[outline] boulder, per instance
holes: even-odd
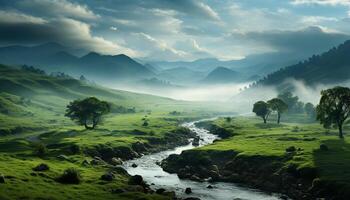
[[[187,194],[191,194],[192,193],[192,189],[188,187],[188,188],[185,189],[185,193]]]
[[[49,166],[46,164],[42,163],[33,168],[34,171],[44,171],[49,170]]]
[[[147,150],[147,149],[144,144],[140,142],[137,142],[132,144],[132,148],[135,152],[140,153],[146,152]]]
[[[90,161],[90,164],[93,165],[102,165],[106,164],[104,160],[103,160],[99,157],[95,156],[93,160]]]
[[[134,168],[138,167],[138,165],[134,163],[130,166]]]
[[[114,180],[115,177],[113,173],[109,172],[106,172],[108,173],[103,174],[100,179],[106,181],[110,181]]]
[[[156,193],[159,194],[163,194],[166,190],[162,188],[160,188],[156,190]]]
[[[197,136],[193,139],[192,144],[194,146],[199,146],[200,137],[198,136]]]
[[[133,175],[135,176],[132,176],[129,178],[129,182],[127,182],[131,185],[144,185],[144,182],[142,176],[138,175]]]
[[[213,186],[212,185],[208,185],[207,188],[209,189],[213,189]]]
[[[111,164],[115,166],[118,165],[122,165],[123,163],[123,161],[119,158],[115,158],[114,156],[111,160]]]

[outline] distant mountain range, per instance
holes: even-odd
[[[213,84],[232,83],[243,82],[241,74],[237,72],[227,68],[223,67],[218,67],[212,71],[201,81],[202,83]]]
[[[266,76],[266,77],[257,82],[257,85],[281,85],[286,79],[291,78],[302,81],[309,85],[313,85],[321,83],[324,84],[338,83],[349,80],[350,76],[350,40],[342,44],[337,47],[335,47],[324,53],[319,55],[314,55],[304,61],[297,64],[282,68],[279,70]]]
[[[90,79],[106,83],[129,80],[138,80],[153,77],[155,74],[150,69],[127,56],[123,54],[111,56],[109,55],[101,55],[95,52],[91,52],[81,57],[73,55],[72,50],[57,43],[49,43],[32,47],[18,46],[0,47],[0,63],[11,65],[33,65],[42,69],[48,72],[56,72],[58,71],[77,76],[83,75]]]

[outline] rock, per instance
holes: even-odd
[[[118,165],[122,165],[123,163],[123,161],[119,158],[115,158],[114,156],[111,160],[111,164],[115,166]]]
[[[166,190],[162,188],[160,188],[156,190],[156,193],[159,194],[163,194]]]
[[[106,173],[101,176],[101,180],[107,181],[111,181],[114,180],[115,177],[113,173],[109,172],[107,173]]]
[[[280,199],[284,200],[288,200],[288,197],[286,195],[282,195],[281,194]]]
[[[5,179],[4,175],[0,173],[0,183],[5,183]]]
[[[99,157],[95,156],[93,160],[90,161],[90,164],[93,165],[102,165],[106,164],[104,160],[103,160]]]
[[[124,191],[126,190],[119,188],[115,188],[117,189],[112,189],[112,191],[111,192],[115,194],[118,194],[126,192]]]
[[[134,168],[138,167],[138,165],[134,163],[130,166]]]
[[[211,185],[208,185],[207,187],[208,189],[212,189],[215,188]]]
[[[295,152],[296,150],[297,149],[293,146],[289,146],[291,147],[286,148],[286,152]]]
[[[185,193],[187,194],[191,194],[192,193],[192,189],[188,187],[188,188],[185,189]]]
[[[192,142],[192,145],[195,146],[199,146],[200,137],[198,136],[196,136]]]
[[[195,175],[192,175],[190,178],[190,180],[197,181],[198,182],[202,182],[202,179]]]
[[[119,166],[118,166],[111,168],[112,171],[117,173],[120,174],[124,175],[128,175],[128,172],[123,168]]]
[[[320,146],[320,150],[323,151],[328,151],[329,149],[327,145],[325,144],[321,144]]]
[[[147,150],[147,149],[144,144],[140,142],[137,142],[132,144],[132,148],[135,152],[140,153],[146,152]]]
[[[144,184],[142,176],[138,175],[133,175],[135,176],[132,176],[129,178],[129,182],[127,182],[131,185],[142,185]]]
[[[49,170],[49,166],[46,164],[42,163],[33,168],[34,171],[44,171]]]
[[[213,186],[212,185],[208,185],[207,188],[209,189],[213,189]]]

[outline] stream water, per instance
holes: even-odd
[[[180,154],[182,151],[195,148],[197,148],[191,144],[184,146],[180,146],[174,149],[147,155],[141,157],[133,160],[126,161],[122,166],[132,175],[141,175],[148,184],[152,184],[150,188],[154,189],[163,188],[169,191],[175,191],[177,196],[182,198],[193,197],[197,197],[203,200],[232,200],[236,199],[245,200],[275,200],[280,199],[278,195],[274,194],[267,194],[258,190],[253,189],[236,185],[237,184],[218,182],[214,183],[202,182],[197,182],[189,180],[179,179],[177,175],[165,172],[157,163],[168,157],[171,154]],[[214,140],[218,138],[217,136],[212,134],[207,130],[202,128],[196,127],[195,122],[184,123],[183,126],[188,128],[195,132],[201,139],[200,142],[200,146],[211,144]],[[184,192],[187,187],[192,188],[192,194],[188,195]],[[139,167],[134,168],[131,166],[134,162]],[[207,189],[207,185],[212,185],[214,189]]]

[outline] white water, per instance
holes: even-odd
[[[155,163],[160,162],[171,154],[180,154],[182,151],[195,148],[196,147],[191,144],[185,146],[181,146],[174,149],[143,156],[140,158],[124,162],[123,167],[132,175],[141,175],[148,184],[155,184],[150,187],[154,189],[163,188],[169,191],[175,191],[177,196],[182,198],[191,197],[197,197],[203,200],[232,200],[236,199],[249,200],[275,200],[280,199],[276,194],[267,194],[257,190],[244,187],[231,183],[215,182],[217,183],[197,182],[189,180],[179,179],[176,174],[170,174],[166,172],[159,166]],[[188,128],[195,132],[201,139],[200,142],[200,146],[211,144],[218,137],[210,133],[206,130],[195,126],[195,122],[182,124],[183,126]],[[193,193],[189,195],[185,194],[184,191],[187,186],[191,188]],[[207,189],[207,185],[212,185],[214,189]],[[135,168],[130,166],[134,163],[139,166]]]

